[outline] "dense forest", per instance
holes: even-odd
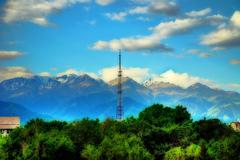
[[[36,119],[29,121],[26,125],[12,131],[9,136],[0,137],[0,159],[3,160],[151,160],[155,159],[162,160],[240,160],[240,134],[234,131],[227,125],[216,119],[204,119],[197,121],[193,121],[190,115],[184,107],[180,106],[172,108],[157,104],[147,108],[139,113],[138,117],[131,117],[127,118],[122,121],[117,121],[113,119],[107,119],[103,121],[88,119],[84,119],[69,123],[61,121],[45,121],[41,119]]]

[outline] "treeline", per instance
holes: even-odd
[[[154,160],[211,160],[240,160],[240,134],[234,131],[227,125],[216,119],[205,119],[198,121],[192,121],[190,115],[184,107],[178,105],[174,108],[166,107],[162,105],[155,104],[142,111],[137,118],[131,117],[121,121],[117,121],[112,119],[108,119],[102,122],[98,120],[84,119],[70,123],[59,121],[53,121],[47,122],[41,119],[30,120],[24,127],[18,128],[12,131],[9,136],[0,138],[0,159],[3,160]]]

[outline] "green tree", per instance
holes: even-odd
[[[79,154],[87,143],[88,144],[98,145],[102,140],[103,139],[102,134],[100,127],[100,123],[99,120],[81,119],[83,120],[79,121],[73,122],[66,127],[65,131],[66,133],[70,138],[74,144],[76,149],[75,156],[79,158]]]
[[[142,111],[139,115],[139,119],[147,122],[152,125],[159,127],[163,127],[168,125],[177,124],[181,124],[187,121],[190,121],[190,115],[184,107],[180,106],[178,106],[175,108],[166,107],[162,105],[156,104],[155,104],[151,106]]]
[[[166,151],[170,149],[170,145],[168,143],[170,139],[170,135],[165,131],[159,128],[151,128],[153,129],[146,130],[143,134],[142,139],[146,148],[152,154],[158,159],[162,159],[163,158]]]
[[[111,137],[105,137],[101,144],[96,148],[93,146],[89,145],[85,146],[85,149],[83,150],[81,156],[89,160],[96,160],[100,159],[107,160],[152,160],[153,156],[145,149],[140,139],[134,135],[129,137],[128,137],[124,135],[116,134]]]
[[[118,121],[114,119],[106,119],[101,125],[101,131],[103,135],[108,135],[110,136],[114,134],[115,133],[124,134],[122,133],[127,133],[128,131],[128,127],[126,121],[127,120],[119,121]]]
[[[185,107],[184,107],[180,105],[176,106],[176,107],[173,112],[174,112],[174,117],[173,115],[175,123],[180,124],[185,123],[183,122],[189,121],[191,120],[191,116]]]
[[[81,154],[82,156],[83,157],[87,159],[88,160],[99,160],[101,155],[101,153],[99,149],[98,149],[93,145],[88,144],[88,146],[87,144]]]
[[[187,159],[196,160],[198,160],[200,157],[201,151],[201,147],[200,146],[195,144],[192,144],[188,146],[185,150],[185,152]]]
[[[4,144],[4,149],[6,153],[7,157],[6,159],[10,160],[14,159],[18,160],[18,159],[20,160],[22,156],[22,147],[23,143],[27,141],[27,140],[31,141],[30,135],[29,137],[25,136],[26,135],[25,133],[26,129],[22,128],[17,128],[13,130],[8,137],[5,146]]]
[[[59,131],[55,130],[52,131],[48,133],[41,133],[36,135],[31,143],[26,143],[28,144],[23,145],[22,155],[23,159],[40,160],[58,160],[73,159],[73,154],[75,150],[73,143],[69,137],[68,137],[63,133]]]
[[[7,156],[4,149],[4,145],[5,145],[7,141],[7,137],[0,135],[0,158],[1,160],[5,160],[7,157]]]
[[[168,143],[170,143],[174,146],[180,146],[185,147],[193,143],[195,137],[194,136],[194,132],[192,128],[192,125],[188,123],[184,123],[186,124],[179,125],[175,124],[176,125],[172,125],[166,128],[163,129],[168,132],[170,138],[169,139]]]
[[[185,154],[184,148],[183,150],[181,147],[175,147],[173,148],[172,148],[168,151],[166,153],[164,159],[167,160],[184,160],[186,159]]]
[[[233,133],[231,129],[220,121],[221,120],[216,119],[212,119],[208,120],[204,119],[206,120],[202,120],[195,122],[193,126],[194,126],[195,132],[196,134],[197,132],[198,136],[199,139],[203,139],[208,141],[212,139],[217,140],[230,135]]]
[[[51,160],[60,159],[78,160],[82,159],[86,160],[150,160],[154,159],[199,160],[240,160],[240,134],[231,130],[229,126],[216,119],[203,120],[192,122],[186,108],[179,106],[172,108],[157,104],[144,109],[136,118],[132,117],[119,121],[112,119],[108,119],[102,122],[98,120],[84,119],[75,122],[51,121],[45,121],[41,119],[36,119],[29,121],[26,125],[13,130],[8,137],[0,137],[0,160]]]
[[[239,160],[240,158],[240,138],[239,134],[237,135],[233,135],[229,137],[224,137],[226,138],[217,141],[213,140],[209,143],[207,147],[207,151],[210,157],[214,160]]]
[[[198,160],[200,158],[201,148],[200,146],[195,144],[192,144],[185,148],[185,149],[180,146],[171,148],[170,150],[166,152],[164,159],[167,160]]]

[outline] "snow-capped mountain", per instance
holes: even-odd
[[[111,117],[115,116],[116,106],[117,78],[107,83],[100,79],[95,79],[87,75],[75,75],[64,75],[56,77],[49,77],[35,76],[28,78],[17,78],[6,80],[0,83],[0,100],[3,101],[13,102],[21,105],[31,112],[47,115],[54,118],[68,120],[78,119],[83,117],[102,118]],[[135,115],[145,107],[153,103],[160,103],[172,106],[179,104],[186,106],[193,116],[193,118],[212,117],[219,118],[226,121],[235,120],[240,118],[240,94],[236,92],[232,92],[211,88],[205,85],[198,83],[187,88],[183,88],[173,84],[164,82],[156,82],[151,80],[147,81],[143,84],[138,83],[129,77],[122,78],[123,86],[123,99],[125,116]],[[2,104],[0,104],[0,113],[2,108]]]

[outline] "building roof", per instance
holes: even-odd
[[[236,121],[237,122],[232,122],[231,125],[232,123],[236,124],[240,124],[240,122]]]
[[[240,122],[233,122],[237,125],[236,126],[240,127]]]
[[[18,117],[0,117],[0,129],[13,129],[20,126],[20,118]]]

